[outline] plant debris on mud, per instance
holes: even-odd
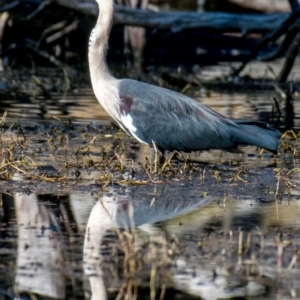
[[[113,125],[109,126],[99,126],[95,123],[83,124],[73,124],[70,120],[64,121],[60,120],[17,123],[6,119],[6,112],[0,120],[0,179],[5,185],[5,190],[12,193],[14,189],[30,192],[46,192],[54,188],[61,192],[67,192],[68,189],[89,192],[92,186],[100,191],[110,184],[117,184],[121,186],[136,185],[161,184],[167,181],[178,182],[185,182],[197,180],[199,184],[212,185],[216,187],[241,185],[246,186],[254,182],[259,185],[260,175],[272,167],[274,186],[268,187],[277,197],[280,191],[279,186],[283,183],[287,191],[294,186],[292,179],[295,174],[299,175],[300,169],[296,167],[281,167],[286,164],[286,157],[296,159],[300,156],[299,137],[292,131],[286,132],[283,136],[278,155],[274,156],[266,152],[259,152],[253,147],[254,153],[248,154],[251,163],[243,161],[246,155],[240,154],[226,155],[226,152],[216,152],[212,154],[213,160],[209,158],[204,161],[198,152],[193,155],[175,152],[167,155],[165,161],[161,160],[161,154],[157,152],[153,156],[149,153],[143,153],[139,143],[127,136]],[[16,185],[17,180],[20,184]]]

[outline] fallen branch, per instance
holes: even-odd
[[[270,42],[275,41],[287,31],[288,31],[288,29],[300,16],[299,12],[295,12],[297,13],[292,13],[282,24],[282,25],[262,38],[258,44],[255,50],[253,51],[251,56],[237,69],[233,72],[232,76],[235,76],[239,74],[249,62],[253,60],[257,57],[259,50],[265,46],[267,46]]]
[[[289,9],[289,4],[286,2],[281,0],[277,1],[261,0],[228,0],[228,2],[230,2],[236,5],[238,5],[246,9],[248,9],[265,12],[271,13],[278,12],[287,12]]]
[[[117,24],[156,28],[159,29],[172,29],[175,31],[186,29],[198,28],[224,32],[226,31],[247,33],[248,32],[266,33],[271,31],[275,28],[279,26],[289,17],[289,13],[281,13],[264,15],[262,14],[241,14],[214,12],[207,12],[203,13],[193,12],[165,12],[167,11],[154,12],[146,10],[135,9],[119,5],[115,5],[114,23]],[[96,17],[98,16],[98,8],[96,2],[92,0],[78,1],[80,0],[54,0],[60,5],[82,12],[82,13]]]
[[[290,46],[286,56],[286,60],[284,65],[278,77],[278,82],[282,83],[286,82],[288,76],[293,66],[294,62],[299,50],[300,42],[300,32],[298,32],[298,33]]]
[[[292,25],[291,25],[287,32],[283,41],[277,48],[276,50],[263,56],[259,57],[259,60],[262,61],[271,61],[280,57],[284,55],[285,51],[286,52],[293,41],[295,37],[299,31],[300,25],[300,20],[298,20]]]
[[[207,12],[203,13],[191,12],[152,12],[144,10],[132,9],[126,7],[118,6],[115,11],[114,19],[115,23],[137,26],[150,27],[154,27],[160,29],[167,29],[171,28],[175,31],[194,28],[212,30],[222,32],[228,31],[235,32],[241,32],[245,33],[250,32],[266,33],[274,29],[274,27],[280,26],[283,21],[288,17],[288,14],[271,14],[267,15],[259,14],[240,14],[216,12]]]

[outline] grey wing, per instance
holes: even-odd
[[[137,139],[151,145],[153,140],[159,148],[171,151],[178,150],[187,152],[195,150],[200,150],[216,148],[224,148],[224,149],[236,147],[236,143],[232,138],[230,132],[226,127],[231,126],[238,127],[235,123],[211,110],[192,99],[178,93],[165,89],[129,79],[120,80],[121,115],[125,118],[130,119],[132,127],[128,129]]]

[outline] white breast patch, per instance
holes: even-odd
[[[136,128],[133,124],[133,122],[132,117],[128,114],[126,115],[122,115],[121,118],[122,123],[124,124],[126,128],[130,130],[132,132],[136,132],[137,129]]]
[[[124,125],[120,127],[126,127],[126,129],[130,131],[131,135],[135,138],[140,142],[145,144],[149,144],[143,141],[140,138],[139,139],[135,133],[137,130],[137,128],[133,125],[133,121],[131,116],[128,113],[127,115],[123,115],[121,116],[121,120],[123,124]]]

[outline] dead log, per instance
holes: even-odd
[[[250,32],[263,33],[269,32],[278,27],[288,18],[289,14],[285,13],[270,14],[266,15],[262,14],[241,14],[214,12],[207,12],[203,13],[193,12],[165,12],[167,11],[154,12],[146,10],[134,9],[118,5],[115,5],[114,23],[117,24],[137,26],[144,27],[150,27],[160,29],[168,29],[172,28],[173,31],[177,31],[187,29],[191,29],[195,28],[223,32],[239,32],[246,33]],[[92,0],[86,0],[82,1],[78,0],[55,0],[58,4],[81,12],[85,14],[97,17],[98,15],[98,8],[96,2]]]
[[[83,13],[87,15],[90,15],[96,17],[98,16],[98,6],[95,0],[55,0],[59,5],[64,6],[68,8],[76,10]]]
[[[229,38],[223,33],[240,33],[239,37],[234,36],[241,41],[253,41],[253,45],[242,49],[251,53],[239,60],[245,62],[237,69],[233,71],[233,75],[238,75],[240,72],[249,61],[259,58],[260,50],[275,42],[282,35],[286,34],[285,40],[277,50],[272,53],[268,53],[265,58],[270,59],[284,55],[292,41],[298,33],[298,26],[295,25],[300,17],[300,12],[299,5],[297,0],[289,0],[289,4],[292,9],[292,13],[264,14],[239,14],[233,13],[211,12],[200,13],[196,12],[178,12],[162,11],[156,12],[115,5],[114,24],[128,25],[142,27],[154,28],[162,31],[164,41],[170,41],[170,36],[182,32],[184,36],[191,32],[196,32],[195,36],[191,36],[188,42],[191,46],[189,49],[185,48],[186,53],[193,54],[198,55],[198,48],[210,49],[205,43],[204,34],[212,37],[214,44],[217,40],[219,47],[225,46],[227,48],[236,47],[237,43],[233,45],[226,43],[220,46],[220,37]],[[75,11],[79,12],[74,18],[73,23],[68,24],[64,29],[58,32],[54,31],[52,35],[46,38],[45,42],[53,47],[53,38],[61,37],[70,32],[69,28],[76,29],[73,25],[79,23],[78,19],[84,18],[83,14],[88,17],[96,18],[98,14],[98,9],[96,1],[92,0],[19,0],[13,1],[9,0],[5,7],[0,7],[0,11],[11,10],[18,5],[21,6],[27,3],[34,3],[28,13],[23,13],[25,20],[36,18],[45,10],[46,5],[50,11],[52,4],[59,5],[67,11]],[[298,43],[293,44],[286,67],[283,73],[281,81],[285,79],[293,61],[293,56],[297,55],[296,46]],[[17,42],[12,40],[1,54],[5,54],[14,47],[19,46]],[[250,33],[258,33],[262,36],[261,40],[250,38],[246,35]],[[36,52],[34,49],[40,49],[40,42],[37,40],[37,46],[31,51]],[[49,28],[42,32],[42,38],[46,33]],[[197,45],[190,42],[195,40],[199,43]],[[193,56],[193,63],[199,59]],[[25,47],[30,46],[27,39]],[[46,57],[55,57],[51,54]],[[180,49],[181,45],[175,48]],[[37,53],[44,53],[41,50]],[[180,52],[178,55],[184,56]]]
[[[249,32],[266,33],[281,25],[281,24],[288,16],[288,14],[272,14],[268,15],[256,14],[236,14],[232,13],[210,12],[201,13],[193,12],[157,12],[143,11],[121,7],[117,7],[115,12],[114,21],[118,24],[127,24],[135,26],[152,27],[160,29],[167,29],[171,28],[175,31],[186,29],[191,29],[195,28],[223,32],[227,31],[234,32],[241,32],[245,33]]]
[[[246,9],[270,13],[281,12],[286,12],[290,11],[290,8],[289,3],[281,0],[227,0],[227,1],[236,5],[238,5]]]
[[[297,27],[299,27],[298,22],[300,15],[300,6],[298,0],[288,0],[290,6],[292,11],[286,19],[282,23],[280,27],[276,27],[262,38],[254,51],[252,51],[252,55],[237,69],[233,71],[232,75],[235,76],[239,74],[250,61],[256,59],[259,51],[262,47],[267,45],[272,42],[276,41],[278,38],[287,33],[285,40],[282,45],[281,48],[285,50],[288,46],[286,42],[287,40],[295,38],[297,31]],[[296,56],[297,52],[294,48],[298,43],[298,41],[290,46],[292,50],[291,50],[289,55],[288,61],[285,65],[281,75],[279,76],[279,80],[282,81],[287,78],[288,74],[288,70],[291,70],[292,66],[288,65],[295,60],[291,59],[291,55]],[[279,49],[274,53],[269,55],[269,60],[273,56],[278,58],[278,53],[283,50]],[[294,35],[293,27],[296,27],[296,32]]]
[[[290,46],[287,52],[286,59],[285,63],[277,79],[279,83],[283,83],[286,82],[287,79],[294,64],[294,62],[298,53],[300,44],[300,32],[297,33],[297,34],[290,45]]]

